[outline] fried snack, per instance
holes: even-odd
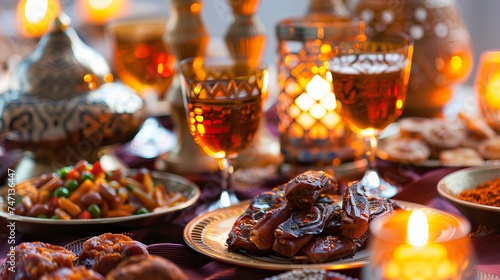
[[[466,136],[466,132],[465,125],[461,121],[453,120],[444,120],[434,120],[431,127],[424,132],[424,139],[431,147],[432,151],[436,153],[436,157],[441,150],[457,148],[461,145],[462,139]]]
[[[459,195],[459,199],[475,203],[484,205],[500,207],[500,177],[492,181],[483,182],[476,187],[476,189],[466,190],[462,191]]]
[[[486,121],[486,120],[481,117],[472,115],[473,114],[463,112],[459,112],[458,115],[465,123],[468,129],[477,135],[483,138],[492,138],[496,136],[496,132],[490,127]]]
[[[431,153],[431,149],[426,143],[426,142],[420,139],[404,138],[391,138],[393,139],[388,139],[383,143],[384,147],[383,151],[386,151],[388,160],[399,162],[408,163],[418,165],[423,163],[430,157]]]
[[[75,254],[59,246],[41,242],[24,242],[15,247],[15,262],[16,266],[14,279],[11,272],[7,270],[9,266],[4,266],[5,268],[2,275],[3,275],[2,280],[13,279],[33,280],[38,279],[45,274],[50,273],[64,267],[72,269],[74,267],[73,262],[76,258]]]
[[[439,157],[440,162],[444,165],[451,166],[457,165],[460,166],[475,166],[483,164],[483,159],[481,155],[475,150],[471,148],[457,148],[455,149],[445,150],[440,152]]]
[[[479,153],[486,159],[495,160],[496,160],[500,159],[500,136],[495,136],[497,137],[490,138],[481,142],[478,148]]]
[[[49,274],[47,274],[41,277],[40,280],[104,280],[105,278],[97,272],[90,270],[83,266],[78,266],[72,269],[70,268],[61,268]]]
[[[144,279],[151,280],[187,280],[188,278],[184,273],[177,265],[170,261],[158,256],[133,256],[122,262],[106,275],[106,280],[140,280]]]
[[[135,255],[142,255],[149,256],[146,245],[138,241],[133,240],[128,236],[121,234],[116,234],[106,233],[101,235],[93,237],[84,242],[83,249],[78,258],[79,263],[90,269],[94,270],[104,276],[123,260]]]
[[[432,119],[419,117],[407,117],[399,120],[400,133],[400,137],[403,138],[419,139],[423,139],[424,131],[428,130],[431,125],[432,125],[433,121]]]

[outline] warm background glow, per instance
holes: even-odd
[[[15,22],[16,20],[16,27],[18,31],[23,37],[30,38],[38,38],[47,32],[48,29],[51,22],[57,17],[61,10],[61,6],[58,0],[21,0],[17,3]]]
[[[75,4],[75,11],[74,13],[80,17],[82,21],[96,25],[103,25],[113,19],[124,16],[128,13],[131,4],[131,0],[78,0]]]

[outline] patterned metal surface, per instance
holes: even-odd
[[[136,94],[121,84],[115,83],[106,61],[98,52],[85,45],[80,39],[74,29],[69,26],[69,19],[61,15],[49,32],[42,37],[36,49],[22,60],[14,71],[9,91],[3,94],[3,109],[0,122],[0,129],[6,131],[6,146],[35,152],[35,157],[39,160],[50,162],[56,161],[63,165],[73,164],[83,158],[93,158],[101,146],[128,141],[137,132],[145,117],[142,101]]]

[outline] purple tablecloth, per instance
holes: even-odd
[[[114,232],[131,232],[135,238],[149,245],[156,250],[160,250],[162,256],[166,257],[181,267],[189,277],[189,279],[261,279],[282,273],[284,271],[270,271],[237,266],[213,260],[190,249],[183,241],[183,229],[188,222],[206,208],[207,204],[216,199],[217,195],[213,192],[213,188],[202,188],[215,179],[215,173],[187,177],[198,184],[202,190],[202,194],[197,204],[189,210],[185,211],[170,224],[157,226],[149,228],[131,229],[115,228]],[[401,200],[417,203],[454,213],[459,213],[456,208],[438,196],[436,189],[437,183],[442,177],[460,168],[419,169],[409,166],[396,165],[386,162],[380,162],[380,169],[384,175],[400,185],[400,191],[395,198]],[[473,239],[473,243],[476,253],[476,268],[485,275],[500,275],[500,235],[497,231],[486,236]],[[89,236],[89,232],[79,232],[60,234],[56,232],[47,232],[43,234],[34,233],[30,234],[16,233],[16,244],[27,241],[40,241],[63,245],[77,239]],[[238,191],[238,196],[242,200],[251,198],[256,194],[287,181],[287,177],[275,175],[253,187]],[[6,223],[2,219],[0,229],[0,259],[6,256],[8,248]],[[352,277],[360,277],[360,269],[349,269],[338,271]],[[130,161],[131,167],[147,166],[151,164],[145,161],[137,162]],[[494,279],[485,277],[481,279]],[[49,226],[46,231],[51,231]],[[346,181],[340,181],[345,185]]]

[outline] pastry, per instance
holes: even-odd
[[[459,112],[458,115],[465,123],[468,129],[479,136],[485,138],[492,138],[496,136],[495,132],[487,123],[482,117],[471,115],[473,114],[463,112]]]
[[[466,131],[465,126],[462,121],[456,120],[434,120],[432,124],[429,129],[424,132],[424,139],[431,147],[433,156],[439,157],[439,153],[443,150],[456,148],[460,147],[462,142],[466,135]]]
[[[428,118],[414,117],[408,117],[400,119],[399,123],[400,130],[400,138],[408,138],[423,139],[424,131],[428,130],[432,124],[433,120]]]
[[[387,154],[387,159],[391,161],[414,164],[415,165],[419,165],[425,162],[429,158],[431,154],[431,150],[429,146],[421,139],[404,138],[391,138],[384,141],[382,150]]]
[[[463,166],[474,166],[483,164],[483,159],[481,155],[474,149],[470,148],[467,148],[459,148],[447,150],[442,151],[439,156],[439,160],[443,165],[452,166],[456,165]]]
[[[478,148],[479,153],[486,159],[492,160],[496,160],[500,159],[500,136],[497,136],[492,138],[484,140],[485,141],[481,142]]]
[[[79,263],[90,269],[92,269],[104,276],[117,265],[122,261],[131,256],[138,255],[149,255],[146,245],[138,241],[133,240],[128,236],[121,234],[116,234],[107,233],[93,237],[84,242],[83,249],[78,258]]]
[[[14,251],[15,257],[15,275],[14,275],[8,270],[9,266],[5,265],[2,275],[2,280],[13,279],[35,280],[46,274],[50,273],[64,267],[72,269],[74,267],[73,262],[76,258],[76,255],[72,252],[67,250],[62,247],[42,242],[24,242],[15,247]],[[14,276],[14,278],[9,277]]]
[[[144,279],[151,280],[187,280],[188,278],[178,266],[172,262],[159,256],[133,256],[122,262],[116,267],[106,276],[106,280],[120,280],[124,279],[129,280],[140,280]]]
[[[70,268],[61,268],[49,274],[47,274],[40,278],[40,280],[104,280],[105,278],[97,272],[90,270],[83,266],[78,266],[72,269]]]

